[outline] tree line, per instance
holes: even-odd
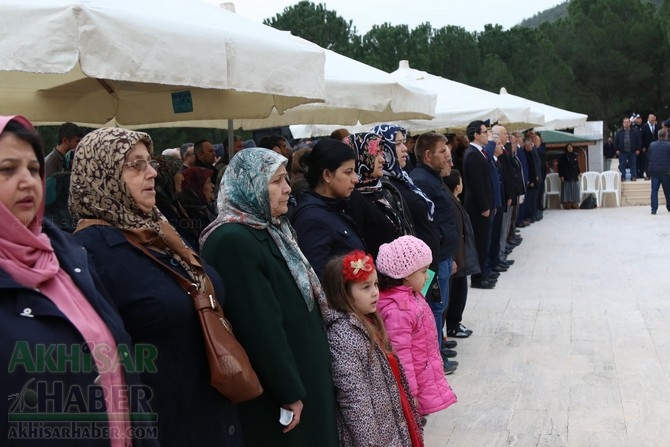
[[[619,128],[623,115],[655,113],[661,120],[670,117],[670,109],[665,93],[670,85],[667,59],[670,52],[670,0],[651,2],[640,0],[570,0],[567,6],[567,16],[544,22],[535,27],[517,26],[505,31],[500,25],[486,24],[481,32],[470,32],[459,26],[448,26],[436,29],[426,22],[412,29],[405,25],[379,24],[363,35],[358,35],[352,20],[347,20],[322,4],[301,1],[263,22],[267,25],[290,32],[326,48],[388,72],[397,70],[399,60],[408,59],[411,67],[496,93],[503,87],[513,94],[569,110],[587,114],[590,120],[603,120],[606,132]]]
[[[412,29],[405,25],[379,24],[363,35],[358,35],[352,21],[345,19],[324,5],[302,1],[263,22],[267,25],[289,31],[321,46],[388,72],[397,70],[399,60],[408,59],[411,67],[496,93],[504,86],[512,94],[588,115],[590,120],[602,120],[606,131],[612,132],[621,125],[622,116],[635,112],[646,118],[646,113],[655,113],[661,121],[670,117],[670,105],[665,93],[670,85],[668,58],[670,54],[670,0],[569,0],[566,13],[552,14],[542,23],[533,22],[533,26],[516,26],[506,31],[499,25],[486,24],[481,32],[470,32],[459,26],[448,26],[436,29],[426,22]],[[220,129],[178,128],[147,129],[154,140],[156,152],[189,141],[204,139],[222,143],[227,133]],[[55,146],[57,127],[45,126],[39,128],[47,153]],[[252,138],[252,131],[235,131],[245,139]]]

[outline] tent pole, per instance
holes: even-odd
[[[234,155],[234,138],[233,121],[232,119],[228,119],[228,147],[229,163],[230,161]]]

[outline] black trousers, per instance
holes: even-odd
[[[464,310],[467,301],[468,289],[467,276],[453,277],[450,288],[449,302],[446,314],[446,322],[447,330],[451,329],[456,330],[459,328],[459,324],[461,323]]]
[[[487,253],[487,249],[489,245],[489,241],[491,220],[490,217],[485,217],[478,213],[468,213],[470,218],[475,240],[475,246],[478,258],[478,260],[481,272],[485,271],[485,266]],[[472,282],[476,283],[482,280],[482,274],[472,275]]]

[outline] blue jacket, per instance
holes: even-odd
[[[330,199],[320,196],[311,190],[307,190],[301,195],[298,207],[291,217],[291,222],[296,232],[298,245],[319,277],[328,261],[335,256],[342,255],[357,249],[365,251],[366,246],[356,224],[348,214],[348,199]]]
[[[75,236],[87,250],[96,269],[134,342],[153,345],[157,352],[156,371],[144,373],[141,380],[154,391],[152,408],[158,415],[158,435],[161,446],[242,446],[241,431],[235,406],[210,385],[209,365],[206,356],[200,322],[190,298],[171,274],[126,240],[121,231],[112,226],[90,226],[76,232]],[[223,284],[218,274],[207,266],[207,272],[213,284],[217,299],[223,303]],[[184,276],[184,271],[171,262],[171,258],[156,256]]]
[[[418,162],[415,168],[410,175],[416,186],[420,188],[433,202],[435,206],[435,210],[432,223],[434,228],[440,239],[440,248],[437,262],[441,262],[455,255],[457,249],[459,238],[459,234],[456,219],[456,206],[453,201],[453,196],[448,193],[439,173],[423,163]]]
[[[656,140],[658,141],[652,142],[648,150],[648,174],[655,177],[670,174],[670,141],[666,140]]]
[[[31,418],[30,413],[60,412],[73,413],[97,413],[87,402],[74,399],[67,400],[67,404],[62,403],[68,396],[84,395],[84,400],[103,390],[94,382],[98,376],[97,369],[83,366],[76,368],[74,359],[83,359],[91,354],[82,336],[55,304],[39,291],[19,284],[6,271],[0,270],[0,393],[3,409],[0,418],[0,440],[7,440],[9,436],[21,435],[20,422],[8,422],[10,410],[13,418]],[[131,353],[135,352],[131,344],[131,340],[116,309],[111,305],[100,281],[89,265],[85,250],[68,234],[59,229],[50,221],[45,218],[43,231],[49,238],[62,268],[70,277],[107,325],[119,346],[125,345]],[[52,364],[42,363],[42,372],[38,362],[34,370],[24,356],[22,361],[19,354],[28,352],[36,362],[41,358],[35,349],[41,344],[47,350],[47,358],[55,360]],[[153,413],[153,399],[131,399],[131,413]],[[140,384],[139,374],[126,370],[125,379],[128,386],[141,392],[147,389]],[[81,430],[92,427],[108,427],[104,408],[101,413],[102,421],[94,423],[80,422],[74,425]],[[35,431],[36,438],[22,441],[21,445],[45,445],[46,440],[37,438],[49,436],[45,431]],[[109,439],[81,439],[77,445],[96,446],[110,446]],[[43,430],[66,426],[71,423],[39,422]],[[159,445],[155,439],[135,439],[133,446]],[[33,399],[54,407],[45,411],[35,410]],[[154,430],[148,422],[134,422],[134,428]],[[65,348],[70,360],[56,354],[58,347]],[[46,398],[39,391],[43,385],[51,396]],[[60,445],[58,440],[52,440],[53,445]]]

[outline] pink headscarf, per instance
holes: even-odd
[[[66,272],[61,268],[48,236],[42,232],[42,221],[44,210],[44,193],[42,201],[34,219],[27,225],[19,221],[4,204],[0,203],[0,267],[17,282],[27,287],[39,289],[70,321],[80,333],[89,346],[97,364],[109,359],[98,358],[99,350],[95,349],[95,345],[104,345],[116,352],[117,348],[116,342],[110,330]],[[106,396],[107,410],[110,427],[126,433],[130,425],[128,416],[127,397],[110,393]],[[125,379],[120,367],[112,371],[100,371],[100,382],[107,390],[118,389],[125,390]],[[14,121],[26,128],[34,131],[34,127],[24,116],[0,116],[0,138],[10,121]],[[45,188],[43,162],[43,154],[35,153],[40,162],[43,192]],[[112,447],[123,446],[123,439],[112,439]]]
[[[6,272],[18,282],[28,287],[37,287],[47,279],[52,278],[59,271],[59,265],[48,238],[42,231],[42,221],[44,210],[44,195],[35,218],[26,226],[15,217],[5,205],[0,203],[0,231],[0,268]],[[11,120],[16,122],[29,130],[35,130],[32,125],[24,116],[16,115],[14,116],[0,116],[0,136]],[[42,176],[42,190],[45,180]],[[43,155],[37,153],[38,160]]]

